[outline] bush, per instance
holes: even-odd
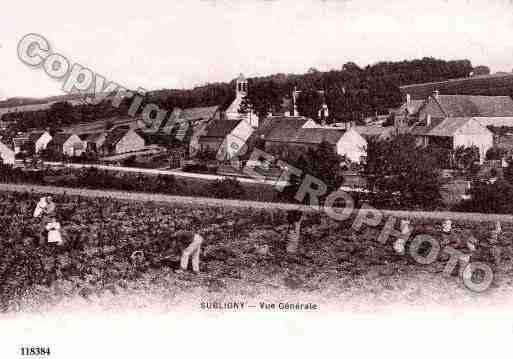
[[[217,180],[206,187],[206,195],[217,198],[230,198],[241,199],[245,197],[246,193],[243,187],[240,182],[236,179],[226,178],[221,180]]]
[[[470,192],[471,199],[463,202],[453,209],[455,210],[472,212],[489,213],[513,214],[513,185],[507,181],[503,180],[498,180],[492,184],[485,181],[475,181]]]
[[[506,153],[505,149],[496,146],[492,146],[486,153],[486,159],[489,160],[501,160],[506,154]]]

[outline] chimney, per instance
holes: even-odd
[[[406,94],[406,103],[409,105],[411,102],[411,96],[410,94]]]
[[[428,114],[426,118],[426,126],[431,126],[431,115]]]

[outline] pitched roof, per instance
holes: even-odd
[[[326,141],[332,144],[336,144],[344,134],[346,130],[319,128],[291,128],[287,129],[282,129],[278,131],[274,131],[265,138],[266,141],[296,143],[315,144],[319,144],[324,141]]]
[[[259,128],[256,132],[259,137],[263,135],[266,140],[277,141],[281,141],[281,138],[285,138],[290,137],[294,135],[298,129],[302,128],[308,121],[308,119],[303,117],[266,117],[262,122]]]
[[[219,110],[219,106],[215,106],[201,107],[196,107],[184,109],[176,108],[174,109],[168,119],[163,121],[160,127],[160,130],[166,132],[171,132],[173,128],[180,124],[182,122],[186,121],[190,122],[195,121],[212,119]]]
[[[201,137],[219,137],[224,138],[236,128],[242,120],[216,120],[211,122],[206,129],[206,133]]]
[[[107,134],[104,132],[93,132],[95,133],[91,133],[83,134],[79,136],[83,141],[90,142],[97,142],[101,137],[102,136]]]
[[[426,126],[420,123],[415,124],[411,132],[415,135],[431,136],[442,137],[451,137],[461,128],[470,121],[474,121],[474,119],[470,117],[451,117],[453,118],[439,119],[433,119],[430,126]]]
[[[180,109],[178,119],[189,121],[204,119],[210,119],[215,115],[219,108],[219,106],[209,106],[207,107],[196,107],[184,109]]]
[[[108,132],[104,142],[103,146],[109,147],[110,146],[115,146],[127,133],[131,131],[130,129],[122,128],[115,128]]]
[[[458,95],[439,95],[430,97],[438,103],[447,117],[496,117],[513,116],[513,100],[508,96],[480,96]]]
[[[391,137],[394,131],[394,127],[392,126],[382,127],[384,126],[353,126],[354,130],[359,133],[359,134],[365,138],[373,137],[375,136],[383,138],[387,138]]]
[[[304,143],[315,144],[319,144],[325,140],[331,144],[336,144],[345,133],[345,130],[334,129],[312,128],[302,128],[297,131],[295,136],[289,141],[292,142]]]
[[[74,135],[73,133],[58,133],[54,135],[51,141],[52,144],[55,145],[63,145],[70,137]]]
[[[30,132],[28,137],[30,142],[35,142],[47,131],[32,131],[34,132]]]

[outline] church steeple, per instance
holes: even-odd
[[[246,79],[242,73],[241,73],[237,79],[236,82],[236,96],[239,97],[243,97],[247,95],[248,93],[248,83]]]

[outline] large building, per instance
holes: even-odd
[[[299,117],[284,117],[279,119],[274,119],[270,118],[264,129],[260,130],[261,134],[261,139],[265,144],[265,149],[267,152],[285,156],[286,157],[295,157],[312,149],[316,149],[324,140],[332,145],[334,152],[342,156],[346,156],[351,162],[360,163],[366,155],[366,151],[367,141],[353,128],[340,128],[321,126],[317,125],[313,120]]]

